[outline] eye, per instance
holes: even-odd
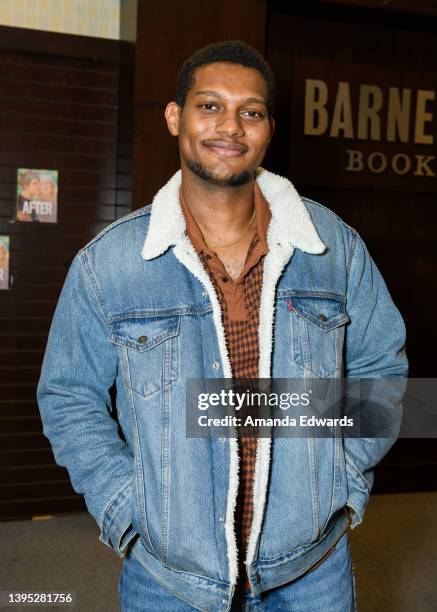
[[[248,111],[244,111],[243,115],[244,114],[250,118],[258,119],[264,117],[264,115],[262,112],[253,110],[246,110]]]
[[[213,110],[217,108],[218,108],[216,104],[212,103],[204,103],[200,105],[199,104],[199,108],[209,111]]]

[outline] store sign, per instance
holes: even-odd
[[[437,123],[436,90],[425,85],[421,87],[405,86],[407,79],[403,74],[400,85],[394,84],[394,74],[384,75],[381,70],[369,72],[361,67],[349,68],[354,74],[340,77],[341,68],[331,64],[322,69],[319,63],[311,66],[301,63],[294,79],[292,128],[292,171],[298,182],[307,184],[338,185],[341,180],[346,187],[400,187],[424,190],[437,189],[436,130]],[[419,80],[423,75],[409,75],[411,82]]]

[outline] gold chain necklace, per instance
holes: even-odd
[[[256,211],[255,207],[250,221],[247,227],[237,240],[234,241],[226,244],[218,244],[210,243],[205,241],[205,244],[209,247],[217,248],[219,247],[221,248],[231,246],[239,242],[246,234],[249,230],[252,225],[255,218]]]

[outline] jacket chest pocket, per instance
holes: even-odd
[[[109,339],[119,347],[121,366],[124,380],[128,389],[142,396],[147,397],[159,391],[178,379],[179,365],[179,316],[163,317],[129,318],[118,321],[113,324]]]
[[[306,377],[339,377],[342,373],[342,357],[345,326],[350,320],[345,308],[345,304],[340,298],[326,297],[301,296],[289,298],[288,302],[292,329],[292,347],[293,357],[297,364],[304,369]]]

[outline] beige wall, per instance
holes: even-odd
[[[0,25],[34,29],[105,38],[114,39],[120,39],[120,3],[124,0],[0,0]]]

